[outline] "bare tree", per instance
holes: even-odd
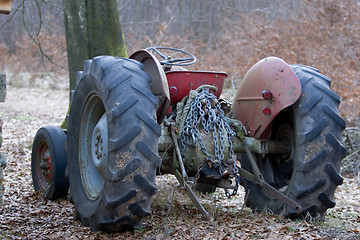
[[[117,4],[116,0],[105,0],[101,1],[93,0],[64,0],[64,15],[67,46],[68,61],[70,81],[70,90],[75,88],[75,73],[83,68],[83,61],[98,55],[109,55],[126,57],[127,53],[121,28]]]

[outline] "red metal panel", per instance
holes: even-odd
[[[218,89],[214,94],[218,99],[222,91],[224,82],[224,81],[227,76],[227,74],[223,72],[215,72],[193,71],[171,71],[166,73],[169,88],[171,105],[173,105],[181,101],[184,97],[188,95],[191,90],[195,90],[203,84],[216,86]]]
[[[238,120],[242,122],[250,133],[250,136],[259,138],[263,133],[278,113],[285,108],[295,103],[300,96],[301,92],[301,85],[295,74],[289,65],[281,59],[276,57],[268,57],[255,64],[247,73],[241,82],[232,107],[232,110]],[[269,91],[272,95],[269,97]]]

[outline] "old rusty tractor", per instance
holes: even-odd
[[[255,64],[242,79],[232,103],[220,98],[226,76],[225,72],[191,71],[183,67],[195,63],[195,55],[179,49],[160,47],[152,47],[134,53],[129,59],[107,56],[101,56],[85,61],[83,72],[78,72],[76,89],[70,93],[71,105],[66,130],[51,126],[42,127],[35,136],[32,152],[32,171],[35,190],[40,190],[50,199],[59,198],[69,194],[74,203],[78,219],[95,231],[122,231],[139,227],[143,218],[151,214],[151,198],[157,191],[156,174],[174,174],[205,219],[209,219],[209,215],[196,196],[194,189],[204,192],[213,192],[218,188],[223,188],[226,196],[230,197],[236,194],[239,187],[243,186],[246,194],[245,204],[255,210],[267,210],[290,217],[300,217],[309,214],[313,216],[322,215],[335,205],[334,194],[336,187],[344,182],[339,173],[341,161],[346,152],[341,143],[341,135],[346,123],[338,114],[339,96],[330,89],[330,79],[309,66],[291,65],[276,57],[268,57]]]

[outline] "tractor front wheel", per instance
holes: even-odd
[[[36,134],[33,143],[31,159],[31,169],[34,189],[43,193],[46,198],[53,200],[66,196],[68,192],[69,186],[68,180],[65,175],[66,163],[67,165],[65,146],[66,136],[62,128],[54,126],[46,126],[39,129]]]
[[[156,121],[156,112],[159,100],[151,93],[151,79],[148,74],[143,71],[143,65],[134,60],[105,56],[101,56],[84,62],[84,71],[78,73],[77,86],[73,95],[69,116],[68,129],[68,165],[70,188],[76,211],[77,216],[84,225],[91,227],[94,232],[99,230],[109,232],[130,230],[140,226],[143,218],[150,215],[150,200],[157,190],[155,181],[156,171],[161,162],[158,152],[158,139],[162,130]]]

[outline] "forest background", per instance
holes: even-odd
[[[183,49],[194,54],[199,61],[188,69],[223,71],[229,73],[225,85],[226,98],[231,101],[241,80],[251,66],[264,57],[271,56],[280,57],[290,64],[300,64],[315,67],[332,80],[331,88],[341,97],[340,112],[349,129],[344,136],[345,140],[354,139],[345,143],[349,152],[341,172],[347,178],[336,194],[337,206],[328,212],[325,226],[306,221],[294,222],[273,216],[252,215],[240,206],[243,196],[230,201],[217,196],[200,196],[216,221],[210,224],[202,222],[189,202],[181,196],[181,190],[170,180],[164,184],[160,180],[159,191],[152,206],[153,216],[146,220],[143,232],[115,235],[120,239],[125,237],[129,238],[148,237],[157,239],[180,236],[214,237],[218,239],[255,237],[284,238],[292,239],[300,236],[304,239],[329,239],[359,236],[360,226],[359,207],[360,179],[359,135],[360,117],[359,113],[360,99],[360,0],[170,0],[117,0],[125,42],[129,55],[135,51],[151,46],[167,46]],[[8,165],[5,170],[6,186],[3,208],[0,215],[0,236],[12,238],[88,238],[107,237],[89,231],[73,219],[73,205],[67,201],[49,202],[32,190],[30,166],[31,143],[37,129],[47,124],[60,124],[67,111],[69,84],[62,0],[14,0],[11,15],[0,15],[0,73],[6,73],[9,93],[6,103],[0,104],[0,116],[4,121],[4,142],[2,148],[8,158]],[[174,190],[169,201],[167,185],[171,185]],[[356,137],[348,137],[349,132]]]
[[[197,0],[175,0],[171,1],[157,0],[118,0],[118,6],[126,45],[129,55],[137,50],[151,46],[169,46],[183,49],[194,53],[198,59],[194,69],[225,71],[229,74],[226,87],[236,88],[248,69],[259,60],[268,56],[280,57],[290,64],[301,64],[315,67],[332,79],[332,89],[341,96],[342,102],[340,106],[341,113],[347,122],[347,126],[356,126],[359,121],[358,111],[360,90],[359,85],[360,31],[360,2],[356,0],[333,1],[327,0],[293,0],[289,1],[275,0],[271,1],[261,0]],[[0,70],[8,74],[9,84],[31,85],[33,79],[45,74],[56,76],[67,74],[67,61],[62,4],[62,0],[42,1],[15,1],[13,5],[13,12],[11,17],[0,17],[0,54],[2,58]],[[54,77],[54,83],[60,81],[58,77]],[[22,73],[27,73],[25,79]]]

